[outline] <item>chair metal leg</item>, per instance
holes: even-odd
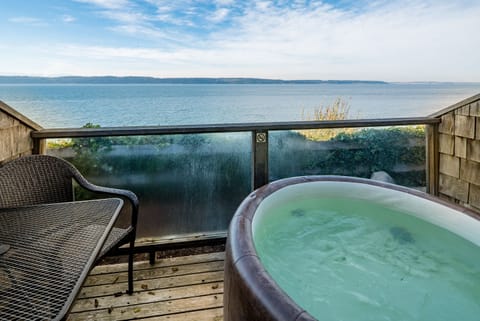
[[[151,251],[150,253],[149,251],[149,261],[151,265],[154,265],[155,263],[155,259],[156,259],[155,255],[155,251]]]
[[[132,235],[130,239],[130,248],[128,262],[128,288],[127,292],[129,295],[133,294],[133,263],[134,255],[135,237],[135,233],[132,233]]]

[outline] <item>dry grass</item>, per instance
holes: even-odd
[[[350,107],[348,102],[338,97],[331,105],[327,106],[321,106],[314,109],[312,114],[308,113],[305,113],[305,110],[302,111],[302,119],[308,121],[323,121],[342,120],[351,119],[350,114]],[[325,129],[303,130],[299,130],[298,133],[310,140],[317,141],[324,141],[329,140],[337,135],[338,133],[342,132],[351,133],[356,129],[350,128],[339,128],[337,129]]]

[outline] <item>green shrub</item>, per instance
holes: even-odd
[[[374,128],[361,129],[351,132],[341,132],[327,141],[312,141],[297,133],[296,135],[289,132],[277,133],[271,136],[270,167],[272,180],[285,177],[303,175],[341,175],[363,177],[369,178],[374,171],[386,171],[393,177],[398,184],[409,186],[425,186],[425,145],[424,130],[422,126],[406,126],[408,127]]]

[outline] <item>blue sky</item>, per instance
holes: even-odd
[[[348,1],[285,0],[263,1],[217,0],[211,1],[193,0],[1,0],[0,5],[0,75],[24,75],[47,76],[72,75],[129,75],[163,77],[251,77],[293,79],[362,79],[394,81],[480,81],[480,1],[408,0]]]

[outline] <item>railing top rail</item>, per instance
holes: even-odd
[[[368,119],[317,121],[272,122],[252,123],[237,123],[221,124],[199,125],[152,126],[109,127],[93,128],[69,128],[47,129],[38,130],[31,133],[32,138],[41,139],[56,138],[117,136],[152,135],[179,134],[217,133],[234,132],[263,131],[288,130],[319,129],[336,128],[397,126],[408,125],[421,125],[436,124],[440,122],[440,119],[431,117],[412,117],[408,118]]]

